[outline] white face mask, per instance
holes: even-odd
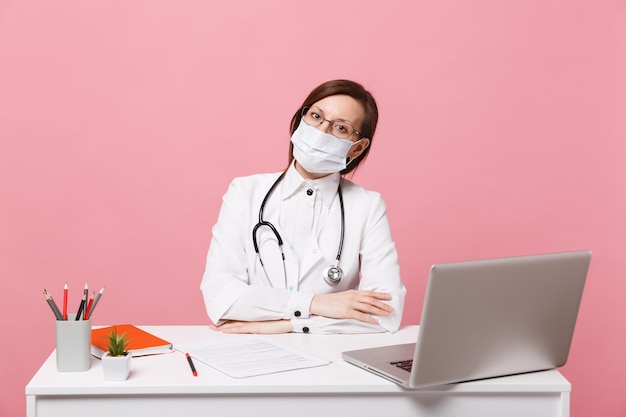
[[[358,142],[352,142],[346,139],[342,139],[323,132],[301,121],[298,127],[292,135],[291,140],[293,144],[293,154],[296,161],[307,171],[311,173],[333,173],[343,171],[346,167],[347,153],[352,145]]]

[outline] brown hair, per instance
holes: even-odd
[[[369,146],[353,161],[341,172],[342,175],[350,172],[357,168],[361,161],[365,159],[371,147],[378,120],[378,110],[377,105],[372,95],[360,84],[356,82],[348,80],[333,80],[324,83],[315,88],[308,96],[295,113],[291,121],[290,128],[291,135],[296,130],[301,120],[301,115],[303,107],[310,106],[327,97],[337,95],[346,95],[351,97],[358,101],[364,107],[364,116],[361,128],[359,130],[363,138],[369,138]],[[290,141],[289,156],[289,165],[293,159],[293,145]]]

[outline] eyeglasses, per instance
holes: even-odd
[[[353,134],[357,134],[360,138],[362,134],[354,128],[350,122],[343,120],[329,120],[325,119],[323,111],[315,106],[305,106],[302,110],[302,120],[309,125],[315,127],[319,126],[325,121],[329,122],[330,132],[333,136],[343,139],[348,139]]]

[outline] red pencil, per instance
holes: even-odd
[[[88,303],[83,316],[83,319],[86,320],[89,318],[93,302],[94,302],[95,292],[96,291],[93,291]]]
[[[68,296],[68,286],[66,281],[64,288],[63,299],[63,320],[67,320],[67,316]]]
[[[93,313],[103,293],[104,289],[104,287],[102,287],[95,299],[92,306],[90,312],[88,317],[87,315],[87,319],[89,319]]]

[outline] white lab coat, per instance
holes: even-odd
[[[268,226],[260,227],[257,232],[257,239],[266,274],[255,252],[252,239],[252,230],[259,220],[259,208],[268,191],[280,173],[260,174],[234,179],[226,192],[217,222],[214,226],[201,288],[209,318],[215,323],[230,319],[251,321],[262,320],[290,319],[296,332],[333,333],[395,332],[400,326],[406,290],[401,280],[396,249],[390,233],[385,204],[379,194],[365,189],[345,179],[341,179],[345,216],[345,230],[340,265],[344,272],[344,279],[337,285],[331,286],[324,281],[323,274],[329,266],[335,264],[341,234],[341,215],[337,187],[340,176],[336,173],[315,181],[305,181],[291,164],[286,175],[268,199],[264,210],[263,219],[272,223],[283,238],[284,264],[274,235]],[[395,310],[389,317],[378,316],[379,326],[351,319],[335,319],[308,314],[313,294],[344,291],[349,289],[372,290],[389,293],[393,298],[388,302]],[[295,223],[281,220],[281,210],[289,212],[294,197],[301,198],[310,189],[324,197],[313,223],[313,231],[306,236],[294,236],[280,226]]]

